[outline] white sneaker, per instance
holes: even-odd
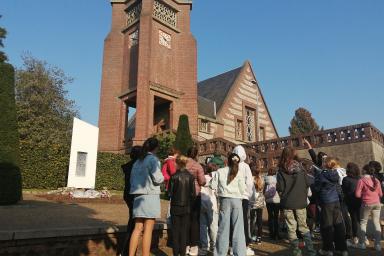
[[[190,250],[190,246],[187,246],[186,249],[186,255],[189,255]]]
[[[247,247],[246,252],[246,256],[254,256],[255,254],[253,250],[251,248]]]
[[[353,244],[356,245],[359,243],[359,239],[356,237],[354,237],[353,240]]]
[[[234,255],[232,247],[230,247],[229,250],[229,255],[232,256]]]
[[[366,236],[365,239],[365,245],[368,246],[370,245],[370,242],[368,238]]]
[[[199,250],[198,251],[198,246],[192,246],[194,247],[190,247],[189,254],[191,256],[198,256]]]
[[[380,244],[376,244],[375,246],[375,250],[379,252],[381,252],[381,245]]]

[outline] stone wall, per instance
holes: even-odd
[[[247,152],[249,161],[256,161],[261,169],[265,172],[270,168],[276,168],[278,164],[283,148],[289,146],[297,149],[300,157],[309,158],[310,157],[304,145],[304,139],[307,139],[313,146],[316,152],[323,151],[331,156],[339,158],[343,167],[349,162],[355,162],[361,167],[370,161],[375,160],[384,164],[384,134],[382,133],[370,123],[359,124],[321,131],[294,137],[287,137],[248,144],[243,144]],[[224,156],[234,148],[235,144],[227,140],[220,138],[203,141],[198,143],[199,147],[199,154],[202,159],[206,156],[210,155],[217,151]]]
[[[384,146],[379,143],[375,141],[373,141],[372,144],[374,159],[377,161],[381,162],[384,167]]]
[[[364,141],[350,144],[346,144],[333,146],[321,147],[315,148],[315,152],[317,153],[321,151],[332,157],[336,157],[339,158],[341,164],[344,168],[349,162],[353,162],[362,167],[370,161],[372,160],[381,161],[382,163],[382,159],[379,159],[375,153],[373,148],[375,143],[377,147],[377,152],[381,151],[382,155],[384,153],[382,145],[381,147],[376,143],[372,141]],[[310,158],[309,154],[307,149],[298,150],[299,157],[311,159]]]

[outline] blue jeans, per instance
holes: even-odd
[[[207,210],[202,207],[200,213],[200,236],[201,248],[206,249],[214,248],[215,246],[217,236],[218,224],[218,213],[212,210]]]
[[[214,256],[226,256],[228,251],[229,245],[230,229],[233,229],[232,245],[234,256],[242,256],[246,255],[246,244],[245,240],[244,227],[242,207],[242,200],[234,198],[220,198],[219,226],[217,236],[216,244],[214,252]]]

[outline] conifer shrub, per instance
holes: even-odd
[[[0,204],[12,204],[16,203],[21,199],[22,195],[21,176],[19,166],[19,137],[17,125],[15,98],[15,72],[12,65],[2,62],[4,63],[0,63],[0,139]]]

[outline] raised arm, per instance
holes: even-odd
[[[312,160],[312,162],[316,165],[318,162],[317,156],[312,146],[308,140],[304,138],[304,144],[308,149],[308,151]]]

